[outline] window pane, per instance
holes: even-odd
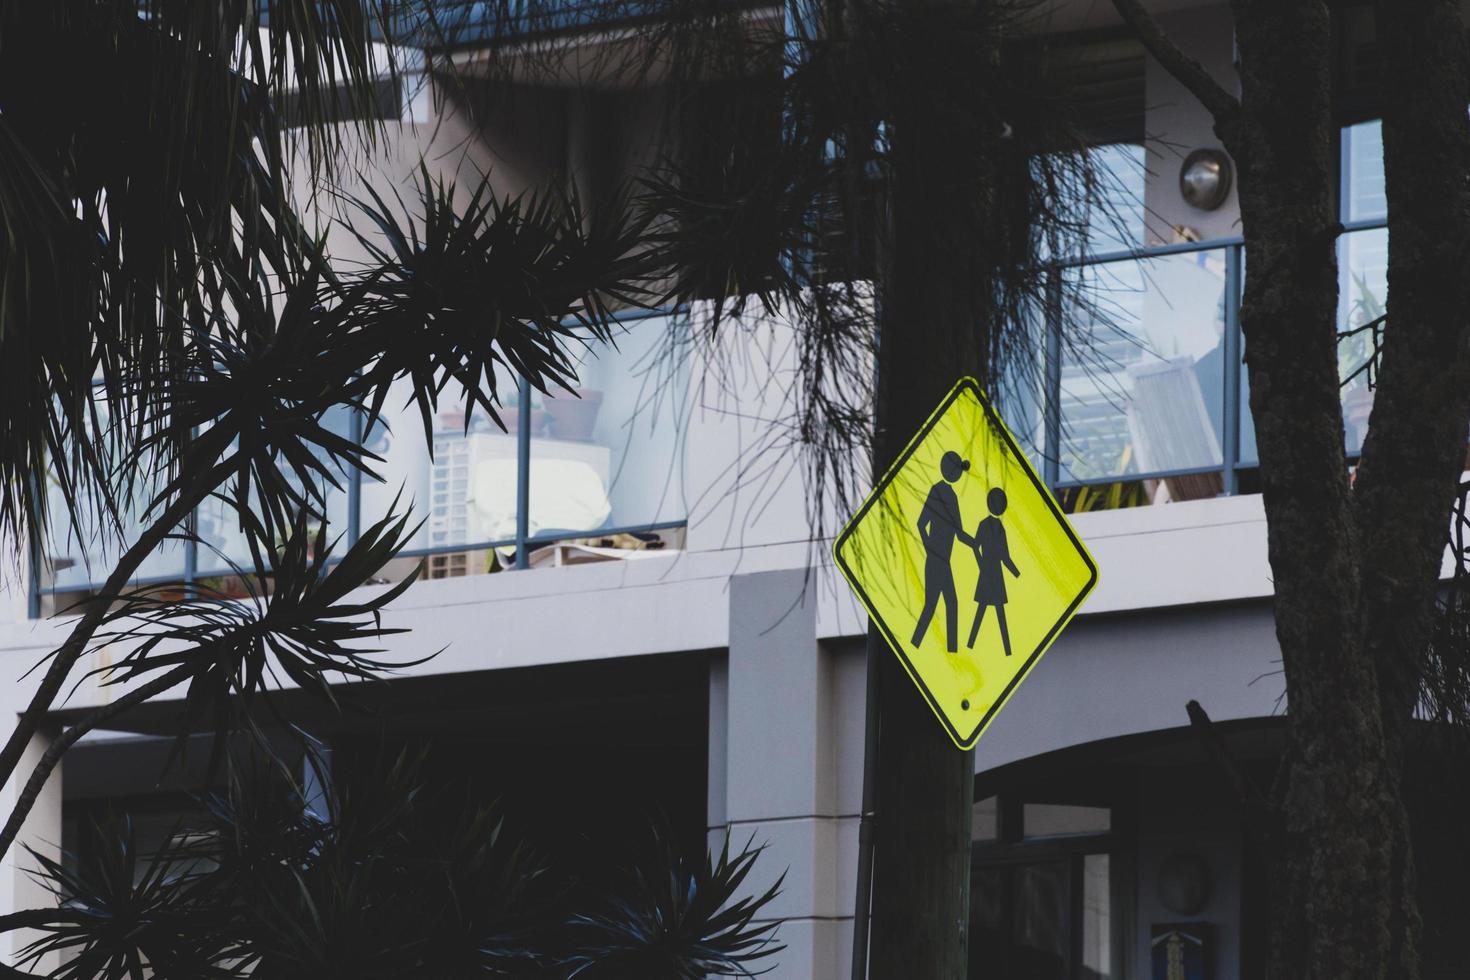
[[[1340,330],[1345,331],[1363,327],[1382,316],[1386,310],[1388,241],[1388,229],[1380,228],[1350,233],[1341,238],[1339,248],[1339,288],[1338,321]],[[1373,330],[1364,329],[1357,333],[1341,338],[1338,345],[1339,372],[1342,379],[1352,378],[1341,389],[1346,447],[1348,452],[1355,453],[1361,450],[1373,401],[1367,372],[1361,370],[1373,354]]]
[[[39,584],[42,589],[79,590],[101,585],[111,572],[120,556],[154,522],[145,513],[153,497],[167,483],[165,479],[140,480],[129,500],[121,501],[120,529],[113,525],[110,518],[96,513],[83,502],[80,524],[71,523],[57,479],[51,475],[47,480],[48,516],[48,534],[43,546],[43,566]],[[164,541],[141,565],[133,578],[137,582],[182,579],[185,568],[185,546],[181,540]],[[108,426],[109,408],[98,396],[99,425]],[[57,611],[64,612],[69,600],[63,598],[54,604]]]
[[[1342,135],[1342,195],[1344,221],[1380,219],[1387,215],[1381,121],[1373,120],[1344,128]]]
[[[576,393],[533,394],[529,532],[532,537],[588,537],[605,528],[634,528],[685,519],[680,444],[683,372],[668,376],[664,354],[670,319],[658,317],[629,322],[616,337],[616,346],[587,351],[578,367],[579,384]],[[619,548],[633,544],[619,539]]]
[[[1081,934],[1081,977],[1085,980],[1102,980],[1112,977],[1112,929],[1110,871],[1109,855],[1103,854],[1089,854],[1083,858],[1083,884]]]
[[[1105,807],[1027,803],[1023,809],[1023,818],[1024,837],[1031,838],[1070,835],[1107,833],[1111,826],[1111,810]]]
[[[1091,148],[1092,162],[1097,171],[1099,206],[1090,214],[1088,248],[1093,254],[1133,249],[1144,245],[1146,236],[1144,199],[1146,182],[1145,151],[1142,144],[1120,143]]]
[[[142,515],[148,501],[145,494],[138,494],[123,517],[120,532],[94,515],[83,518],[82,526],[73,526],[68,519],[61,494],[54,483],[48,489],[49,507],[49,537],[44,546],[44,560],[49,566],[49,573],[43,568],[40,584],[43,589],[66,590],[83,590],[91,586],[100,586],[113,569],[118,558],[152,523]],[[166,541],[143,561],[134,577],[137,582],[182,579],[185,568],[185,546],[180,540]]]
[[[197,561],[200,577],[230,579],[233,574],[232,564],[246,571],[251,570],[252,560],[244,532],[234,508],[219,498],[211,498],[197,510],[197,526],[200,539]],[[340,489],[323,480],[318,485],[326,501],[327,536],[329,541],[346,534],[347,527],[348,493],[351,469],[331,462],[325,453],[317,451],[316,456],[326,462]],[[322,422],[328,430],[344,437],[351,437],[352,411],[343,405],[329,410]],[[300,493],[303,485],[293,472],[286,470],[286,480]],[[215,587],[231,591],[228,581],[209,583]],[[339,551],[346,548],[345,540],[338,545]]]
[[[997,800],[994,796],[977,802],[972,805],[972,828],[971,837],[972,841],[992,841],[998,839],[998,811]]]
[[[385,517],[401,490],[398,514],[411,507],[415,522],[424,520],[422,528],[404,545],[406,550],[437,549],[444,554],[425,565],[427,577],[454,577],[491,571],[497,563],[490,549],[462,546],[512,541],[515,537],[517,477],[518,378],[502,366],[495,373],[505,431],[477,407],[466,424],[464,389],[452,382],[438,395],[438,410],[431,420],[432,456],[425,438],[423,420],[407,381],[399,382],[385,404],[381,421],[366,435],[366,446],[385,460],[375,466],[383,480],[363,477],[360,521],[365,528]],[[397,571],[405,574],[419,563],[405,560]]]
[[[1085,269],[1084,300],[1069,310],[1061,369],[1062,482],[1107,482],[1108,478],[1220,466],[1223,458],[1221,448],[1224,367],[1223,358],[1225,250],[1214,250],[1142,260],[1110,263]],[[1218,495],[1224,487],[1219,472],[1151,480],[1141,485],[1150,500],[1193,499]]]
[[[1069,882],[1069,870],[1066,861],[1044,864],[1022,866],[1016,869],[1015,920],[1013,939],[1015,959],[1007,976],[1016,980],[1066,980],[1069,945],[1069,937],[1066,930]]]

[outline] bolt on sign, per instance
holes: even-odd
[[[973,378],[963,378],[940,404],[838,536],[834,548],[836,562],[886,640],[959,748],[972,746],[1097,584],[1097,565]]]

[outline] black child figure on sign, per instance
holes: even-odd
[[[944,454],[940,462],[940,472],[943,479],[932,486],[921,512],[917,527],[926,552],[924,577],[925,600],[912,640],[913,646],[920,647],[941,596],[945,602],[945,615],[947,650],[952,653],[957,652],[957,599],[950,559],[955,539],[974,547],[974,540],[964,532],[957,494],[952,486],[970,467],[970,462],[951,451]]]
[[[1007,497],[1001,488],[992,488],[986,498],[991,517],[983,519],[976,531],[972,542],[979,567],[979,575],[975,596],[978,607],[966,647],[973,650],[987,606],[995,607],[1005,655],[1012,655],[1005,614],[1005,605],[1008,600],[1003,568],[1019,579],[1020,573],[1010,556],[1006,533],[1000,518],[1007,508]]]

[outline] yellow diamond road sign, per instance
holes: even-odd
[[[971,747],[1096,585],[1097,569],[1092,557],[973,379],[965,378],[948,394],[840,534],[834,548],[836,562],[952,739],[962,748]]]

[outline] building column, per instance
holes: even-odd
[[[748,842],[764,847],[748,887],[761,892],[782,873],[786,875],[781,894],[765,912],[781,923],[776,939],[786,947],[767,976],[775,980],[839,980],[849,972],[860,785],[863,675],[861,656],[824,647],[816,639],[816,581],[800,569],[734,576],[730,582],[729,653],[710,670],[709,844],[717,850],[727,838],[736,852]]]
[[[47,887],[31,875],[39,866],[28,848],[55,860],[61,860],[62,834],[62,774],[64,762],[57,765],[27,817],[15,842],[5,857],[0,889],[3,893],[3,912],[54,907],[57,899]],[[52,737],[43,731],[34,736],[18,764],[15,776],[0,792],[0,822],[8,817],[22,786],[51,743]],[[6,964],[17,966],[21,950],[41,934],[37,931],[26,929],[9,932],[0,937],[0,953]],[[44,973],[59,965],[59,960],[49,956],[27,967],[30,972]]]

